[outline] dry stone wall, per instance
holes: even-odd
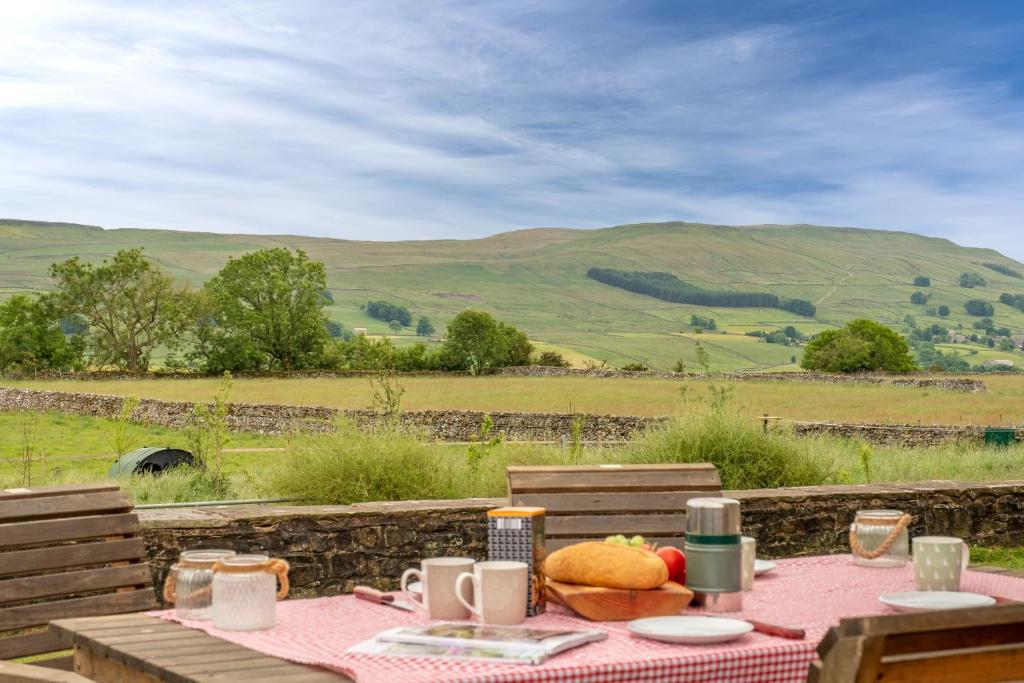
[[[294,593],[299,596],[334,595],[351,591],[354,586],[364,584],[388,590],[395,589],[401,572],[425,557],[452,555],[484,559],[486,552],[486,510],[506,503],[504,499],[473,499],[448,501],[413,501],[313,507],[263,506],[229,506],[182,509],[140,510],[148,556],[154,567],[158,586],[183,548],[231,548],[245,552],[264,552],[288,560],[292,567],[291,579]],[[1024,480],[986,484],[937,481],[911,484],[775,489],[724,492],[741,501],[744,533],[757,538],[760,556],[768,558],[848,552],[848,528],[857,510],[887,508],[908,512],[915,518],[910,528],[912,535],[950,535],[962,537],[973,545],[1024,546]]]

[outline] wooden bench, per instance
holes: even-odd
[[[1024,604],[1007,604],[992,607],[846,619],[828,632],[818,647],[819,659],[811,665],[808,683],[922,683],[985,683],[1024,680]]]
[[[115,484],[0,490],[0,661],[65,650],[68,646],[58,635],[43,628],[53,619],[134,612],[157,607],[139,522],[130,500]],[[59,657],[40,662],[45,666],[70,669],[72,657]],[[25,668],[6,665],[8,675],[17,667],[25,677]],[[52,678],[56,681],[72,679]]]
[[[721,483],[716,468],[710,464],[696,464],[509,467],[507,472],[510,504],[545,507],[546,548],[548,552],[573,543],[588,540],[601,540],[610,535],[623,534],[627,536],[638,534],[660,545],[682,546],[685,528],[686,504],[691,497],[721,496]]]

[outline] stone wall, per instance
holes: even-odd
[[[976,426],[873,424],[827,423],[815,422],[793,422],[794,433],[801,436],[825,435],[860,440],[881,445],[892,445],[906,447],[932,446],[953,443],[967,442],[981,444],[984,438],[985,428]],[[1014,428],[1016,442],[1024,441],[1024,428]]]
[[[570,436],[575,419],[582,419],[582,439],[593,442],[612,442],[628,440],[634,433],[663,422],[665,418],[626,416],[464,411],[413,411],[401,414],[403,424],[424,434],[426,438],[452,442],[467,442],[476,435],[485,415],[490,415],[497,430],[510,440],[533,441],[553,441]],[[372,426],[380,417],[370,410],[341,410],[324,407],[232,403],[227,418],[228,427],[235,431],[275,434],[298,430],[313,431],[328,431],[339,417],[351,419],[362,426]],[[0,387],[0,412],[23,411],[52,411],[112,418],[118,414],[124,398],[115,396],[81,393],[41,391]],[[192,412],[192,404],[144,398],[132,415],[134,421],[178,428],[187,423]]]
[[[155,568],[158,585],[182,549],[228,547],[241,551],[262,552],[287,559],[291,564],[293,592],[300,596],[329,595],[350,592],[355,585],[365,584],[393,590],[402,571],[427,556],[460,555],[483,559],[486,552],[485,511],[506,502],[500,498],[447,501],[414,501],[319,507],[256,506],[228,506],[181,509],[140,510],[148,555]],[[857,510],[889,508],[913,514],[912,534],[957,535],[976,545],[1024,546],[1024,480],[986,484],[939,481],[898,485],[819,487],[725,492],[741,501],[745,533],[758,539],[759,555],[767,558],[847,552],[849,526]]]

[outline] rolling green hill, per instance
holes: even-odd
[[[49,288],[48,264],[75,255],[97,262],[121,249],[138,246],[179,278],[198,285],[219,269],[229,256],[271,246],[299,247],[326,263],[334,303],[331,316],[349,327],[367,327],[373,335],[389,333],[385,324],[366,315],[358,306],[374,298],[405,304],[415,315],[428,315],[439,330],[457,312],[468,307],[483,308],[527,331],[531,338],[573,353],[577,362],[590,357],[616,366],[633,360],[668,369],[678,358],[692,366],[697,338],[708,346],[717,365],[724,369],[786,366],[800,348],[764,344],[742,332],[791,325],[809,334],[856,317],[869,317],[898,327],[909,313],[922,325],[972,326],[962,304],[978,297],[993,302],[996,324],[1016,330],[1024,329],[1024,313],[997,301],[1001,292],[1024,293],[1024,282],[981,265],[994,262],[1020,272],[1024,266],[992,250],[960,247],[949,241],[906,233],[800,225],[732,227],[677,222],[620,226],[598,230],[536,229],[505,233],[482,239],[393,242],[350,241],[297,236],[233,235],[138,229],[109,230],[73,224],[0,220],[0,295]],[[807,299],[818,306],[815,319],[772,308],[713,308],[671,303],[603,284],[585,276],[590,267],[668,273],[711,290],[771,292],[781,297]],[[930,299],[926,307],[909,303],[916,274],[931,277]],[[693,313],[716,318],[720,332],[691,335],[688,323]],[[964,271],[982,272],[988,286],[965,290],[956,284]],[[926,316],[925,309],[945,303],[954,311],[948,319]],[[1002,353],[1022,363],[1024,356]]]

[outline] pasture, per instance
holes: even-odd
[[[796,420],[973,425],[1024,425],[1024,375],[980,375],[990,390],[984,393],[970,394],[930,389],[870,385],[791,382],[718,381],[733,390],[731,405],[739,412],[753,419],[765,414]],[[556,412],[658,416],[682,416],[692,413],[700,399],[707,396],[707,381],[646,378],[530,377],[400,377],[404,392],[402,410],[452,409],[489,411]],[[236,378],[230,399],[235,402],[326,406],[340,408],[368,408],[372,399],[367,378]],[[0,381],[0,385],[45,390],[107,394],[193,402],[211,400],[219,385],[217,377],[196,379]]]

